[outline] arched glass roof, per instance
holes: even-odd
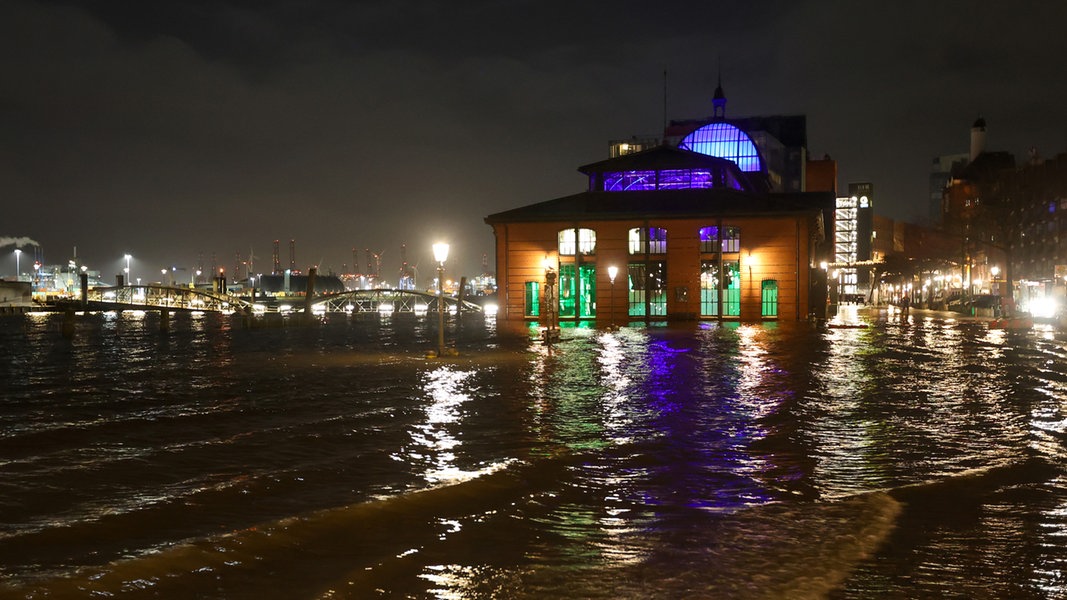
[[[732,161],[744,172],[762,171],[762,161],[756,145],[748,135],[737,127],[724,122],[716,122],[704,126],[694,131],[685,137],[679,145],[680,148]]]

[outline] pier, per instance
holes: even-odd
[[[313,314],[334,313],[374,313],[378,314],[407,313],[419,314],[438,310],[439,303],[444,302],[446,311],[481,312],[482,306],[466,300],[411,290],[389,289],[354,290],[311,297],[311,302],[306,302],[306,296],[270,297],[241,296],[196,288],[148,285],[89,289],[83,300],[73,299],[63,301],[58,305],[83,310],[154,310],[197,311],[231,313],[299,313],[305,311],[305,305]]]

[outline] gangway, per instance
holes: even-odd
[[[138,308],[206,311],[221,312],[237,312],[251,310],[252,305],[249,301],[235,296],[197,288],[151,285],[94,288],[89,290],[85,298],[97,307],[105,309],[112,305],[115,309],[134,309]]]
[[[422,292],[411,290],[387,289],[372,289],[370,290],[353,290],[325,295],[312,301],[311,308],[313,313],[329,312],[334,313],[411,313],[434,312],[439,311],[439,302],[444,302],[446,312],[452,307],[468,312],[481,312],[483,307],[468,301],[460,301],[455,298]]]

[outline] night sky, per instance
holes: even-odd
[[[720,68],[730,116],[807,114],[810,155],[839,160],[839,183],[873,181],[878,213],[918,223],[924,214],[932,157],[968,151],[970,124],[980,115],[988,121],[988,149],[1010,151],[1023,160],[1032,146],[1044,157],[1067,151],[1067,2],[679,2],[431,1],[85,1],[3,0],[0,4],[0,194],[0,242],[26,237],[39,244],[47,264],[65,262],[73,255],[111,281],[131,252],[134,276],[149,278],[162,267],[195,268],[199,255],[232,271],[235,251],[255,253],[257,272],[270,272],[273,239],[282,239],[282,265],[288,264],[288,239],[295,239],[297,265],[341,272],[357,247],[362,269],[365,248],[383,252],[383,275],[395,281],[402,242],[428,282],[432,243],[442,238],[453,243],[452,271],[475,276],[494,243],[485,215],[582,191],[587,183],[576,167],[606,158],[608,140],[661,132],[664,115],[664,70],[668,71],[667,118],[706,118]],[[0,249],[0,276],[14,274],[13,245]]]

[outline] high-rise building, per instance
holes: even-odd
[[[873,183],[849,183],[847,196],[837,198],[834,225],[834,267],[839,293],[846,299],[858,300],[870,294],[871,272],[874,229],[874,206]]]

